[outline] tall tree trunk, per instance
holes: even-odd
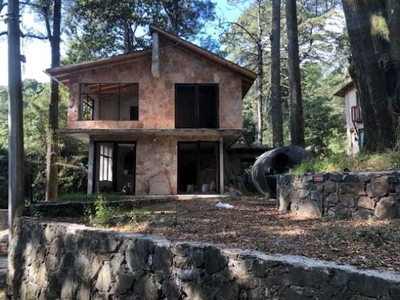
[[[278,147],[283,145],[283,129],[282,112],[281,93],[280,62],[280,36],[281,0],[272,0],[272,20],[271,43],[271,121],[272,125],[273,145],[274,147]]]
[[[304,126],[302,102],[301,82],[299,60],[298,30],[297,23],[297,17],[296,0],[287,0],[286,7],[287,32],[288,38],[288,62],[289,84],[290,119],[290,128],[291,144],[303,147],[305,146],[304,131]]]
[[[261,1],[258,1],[257,20],[257,68],[256,91],[256,116],[257,114],[256,142],[263,145],[263,119],[264,115],[263,110],[263,79],[264,75],[263,68],[263,60],[262,37],[261,14]]]
[[[365,149],[368,151],[380,151],[394,146],[394,139],[393,120],[390,116],[394,116],[397,101],[391,101],[397,97],[396,92],[399,86],[396,82],[396,79],[399,74],[395,66],[399,63],[391,59],[388,46],[392,41],[387,37],[385,42],[385,37],[379,38],[380,33],[375,31],[377,24],[373,23],[375,17],[379,17],[381,22],[380,26],[386,22],[385,17],[382,13],[384,12],[384,2],[372,0],[366,1],[342,0],[350,42],[352,55],[351,74],[356,86],[361,100],[361,104],[365,135]],[[392,102],[394,110],[390,114],[389,103]],[[398,15],[400,11],[396,11]],[[398,31],[397,27],[394,31]]]
[[[14,229],[17,224],[16,219],[22,216],[24,208],[24,199],[25,195],[24,182],[25,167],[23,123],[23,101],[21,75],[20,38],[19,15],[19,0],[11,0],[8,4],[7,18],[8,36],[8,105],[9,109],[8,118],[9,135],[8,146],[8,207],[9,241],[14,237]]]
[[[388,0],[387,3],[386,12],[388,19],[389,36],[390,46],[389,50],[390,58],[390,64],[391,68],[386,72],[386,81],[389,91],[388,93],[389,111],[392,116],[394,125],[394,141],[396,149],[400,149],[400,63],[400,29],[400,2],[397,0]],[[389,81],[391,86],[388,86]]]
[[[47,148],[47,154],[46,158],[47,166],[47,178],[46,201],[51,201],[56,200],[58,193],[58,168],[56,164],[58,159],[58,137],[57,133],[58,127],[58,114],[59,92],[59,86],[58,82],[52,79],[51,84],[49,111],[48,137]],[[53,29],[51,33],[50,27],[49,16],[46,20],[51,48],[51,68],[58,67],[60,64],[60,45],[61,23],[61,0],[54,0],[53,23]]]

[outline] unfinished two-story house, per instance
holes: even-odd
[[[89,150],[88,185],[88,193],[101,192],[117,192],[129,186],[134,194],[139,195],[198,193],[222,193],[224,188],[224,154],[227,147],[242,134],[242,100],[254,82],[256,75],[248,70],[238,66],[176,36],[151,25],[152,49],[86,62],[46,70],[47,74],[67,87],[70,95],[68,108],[67,127],[59,132],[87,142]]]

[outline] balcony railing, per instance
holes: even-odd
[[[359,106],[352,106],[351,109],[351,114],[352,122],[355,123],[359,123],[363,122],[362,118],[361,109]]]

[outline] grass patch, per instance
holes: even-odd
[[[148,221],[151,222],[155,220],[156,218],[156,214],[155,214],[151,211],[144,209],[134,209],[127,214],[130,216],[131,220],[132,223],[136,223],[144,221]]]
[[[156,219],[156,215],[151,211],[147,209],[140,208],[136,208],[131,210],[111,206],[108,200],[108,195],[98,194],[94,200],[94,209],[88,209],[85,213],[87,220],[91,225],[99,227],[110,227],[125,223],[134,224],[142,222],[152,222]]]
[[[344,170],[348,170],[351,172],[373,171],[395,170],[400,169],[400,152],[388,151],[383,153],[359,153],[353,156],[351,156],[344,154],[335,154],[327,157],[307,159],[300,164],[294,167],[291,171],[293,173],[308,173],[331,172],[340,172]]]

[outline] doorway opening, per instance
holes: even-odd
[[[211,194],[215,193],[219,193],[219,169],[218,142],[178,142],[178,194],[207,193]]]

